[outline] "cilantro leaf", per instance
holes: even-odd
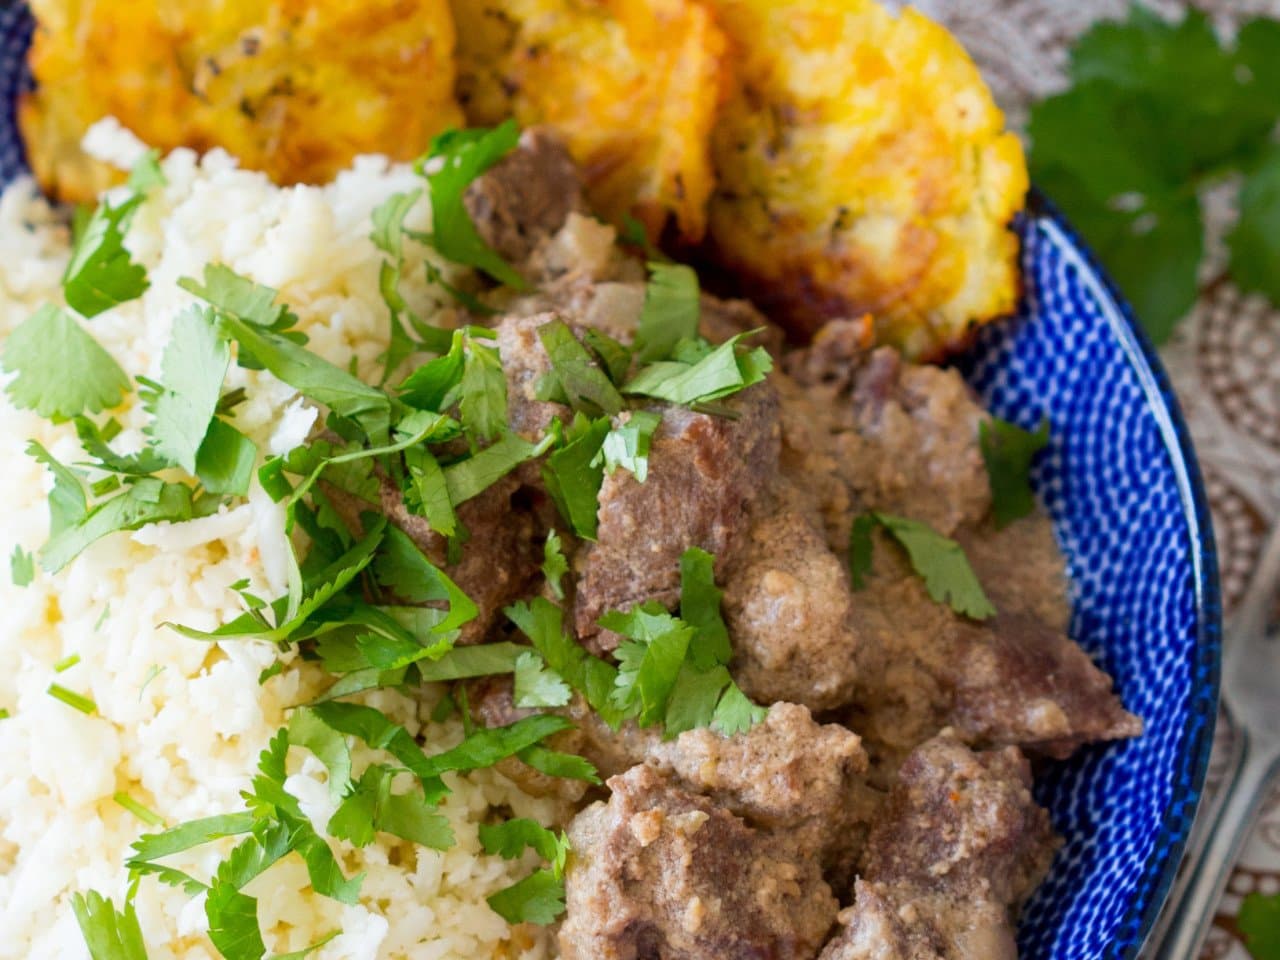
[[[577,535],[585,539],[595,540],[598,528],[598,497],[603,480],[604,464],[599,455],[610,429],[610,421],[605,417],[589,422],[578,413],[572,430],[575,435],[547,457],[542,470],[542,476],[548,492],[561,515]]]
[[[371,212],[372,231],[370,238],[378,249],[392,258],[381,265],[379,288],[390,312],[390,334],[387,348],[382,357],[384,365],[383,383],[414,349],[414,344],[401,319],[402,314],[411,312],[398,290],[404,261],[402,246],[405,217],[422,196],[422,189],[393,194]]]
[[[714,349],[704,357],[692,364],[679,361],[659,361],[642,368],[622,389],[624,394],[648,396],[683,405],[708,402],[726,397],[762,381],[772,367],[772,361],[764,347],[739,353],[737,348],[739,341],[749,334],[739,334]]]
[[[396,794],[391,791],[396,770],[383,764],[371,764],[349,792],[330,819],[327,829],[332,836],[347,839],[357,846],[365,846],[372,842],[377,832],[388,833],[429,848],[443,850],[453,845],[455,837],[447,819],[436,811],[421,793]]]
[[[444,633],[458,628],[478,616],[478,609],[473,601],[441,570],[432,563],[408,535],[395,526],[388,526],[382,548],[374,564],[375,575],[380,584],[392,590],[403,600],[409,603],[447,602],[449,615],[432,629],[434,633]]]
[[[539,327],[537,333],[551,364],[554,377],[573,408],[591,415],[607,414],[611,416],[620,413],[623,407],[623,399],[608,377],[595,362],[567,324],[557,318]]]
[[[1230,255],[1230,269],[1232,277],[1242,290],[1263,293],[1274,303],[1280,303],[1280,214],[1280,145],[1272,144],[1257,167],[1246,176],[1239,195],[1240,218],[1227,239]]]
[[[3,369],[17,375],[5,388],[16,407],[35,410],[41,417],[66,419],[87,412],[97,412],[117,405],[130,387],[130,381],[113,357],[63,309],[46,304],[11,332],[4,343]]]
[[[1238,913],[1237,926],[1244,937],[1250,955],[1256,960],[1280,960],[1280,894],[1266,895],[1254,892],[1244,898]]]
[[[732,682],[729,672],[725,667],[717,665],[705,670],[695,668],[690,662],[686,661],[678,675],[670,696],[663,722],[665,736],[669,738],[689,730],[710,726],[723,695]]]
[[[457,532],[458,524],[443,471],[434,455],[424,446],[414,446],[404,452],[405,467],[409,482],[405,497],[406,507],[416,514],[425,516],[432,529],[449,538],[454,537]]]
[[[570,688],[558,675],[548,669],[544,660],[537,652],[527,651],[517,659],[514,674],[514,703],[519,708],[558,707],[567,704],[571,696]]]
[[[451,503],[457,506],[482,492],[526,461],[541,455],[553,439],[549,436],[541,443],[535,444],[513,433],[507,433],[494,443],[480,450],[472,456],[449,465],[443,469],[447,489]]]
[[[685,265],[650,261],[648,265],[650,277],[646,286],[644,303],[637,327],[635,339],[639,360],[649,362],[667,359],[680,340],[692,340],[697,336],[700,311],[700,290],[697,276],[693,269]]]
[[[192,502],[190,489],[180,484],[166,483],[154,478],[148,478],[139,481],[119,494],[97,505],[72,525],[51,536],[40,552],[41,565],[47,572],[56,573],[94,542],[112,533],[138,529],[151,523],[163,521],[182,521],[192,518]]]
[[[538,597],[527,603],[518,603],[503,609],[507,616],[529,639],[546,661],[549,667],[566,680],[572,688],[582,694],[593,709],[615,730],[623,719],[622,713],[613,704],[611,698],[616,686],[618,671],[612,664],[589,653],[568,635],[564,627],[562,609],[544,598]]]
[[[54,537],[81,521],[88,511],[83,485],[75,473],[55,459],[42,445],[35,441],[30,441],[27,448],[28,455],[47,467],[54,476],[54,486],[49,495],[50,525],[50,538]]]
[[[877,521],[875,515],[868,513],[857,516],[851,525],[848,549],[848,557],[852,589],[862,590],[866,585],[866,579],[872,568],[874,544],[872,536]]]
[[[243,893],[232,884],[215,878],[206,897],[205,906],[209,939],[225,960],[262,960],[267,951],[259,928],[256,899]]]
[[[640,484],[647,480],[649,452],[651,448],[653,435],[661,421],[661,415],[654,412],[638,410],[626,414],[626,420],[611,430],[605,438],[601,453],[604,459],[605,471],[611,475],[619,467],[629,470]]]
[[[306,708],[300,708],[291,714],[288,726],[289,743],[310,750],[326,767],[330,799],[336,801],[341,799],[349,783],[352,768],[350,751],[345,737],[321,721],[313,712]]]
[[[90,318],[121,303],[137,298],[150,286],[144,268],[133,261],[122,243],[129,223],[142,198],[136,193],[115,206],[104,200],[90,217],[77,239],[63,277],[63,290],[68,305],[85,317]]]
[[[160,153],[158,149],[152,148],[145,152],[133,166],[129,174],[126,184],[127,188],[135,194],[144,194],[155,188],[167,185],[168,181],[160,167],[159,161]]]
[[[570,845],[567,836],[562,832],[558,833],[529,818],[514,818],[497,824],[480,824],[478,828],[479,839],[486,854],[496,854],[508,860],[515,859],[522,855],[526,848],[531,848],[551,864],[553,872],[562,877]]]
[[[401,398],[404,402],[418,409],[442,412],[455,402],[464,372],[466,336],[465,331],[457,330],[453,332],[449,351],[419,366],[400,384]]]
[[[631,365],[632,355],[631,348],[593,327],[589,327],[582,333],[582,341],[602,366],[611,383],[618,384],[624,379]]]
[[[161,388],[144,393],[144,403],[153,419],[146,429],[152,445],[161,456],[191,474],[195,474],[197,455],[219,403],[223,381],[230,365],[230,346],[218,335],[212,310],[193,305],[174,318],[169,342],[162,359]]]
[[[712,728],[726,736],[731,736],[748,730],[753,726],[763,721],[768,711],[763,707],[752,703],[735,683],[730,683],[717,705],[711,724]]]
[[[437,660],[419,665],[418,669],[424,682],[453,680],[513,672],[518,658],[527,648],[518,644],[503,642],[461,647],[449,651]]]
[[[562,550],[559,535],[555,530],[550,530],[544,543],[544,560],[541,566],[541,571],[553,595],[559,600],[564,599],[564,591],[561,582],[563,577],[569,570],[568,562]]]
[[[18,587],[27,587],[33,582],[35,573],[33,556],[19,545],[15,546],[10,558],[11,579],[13,584]]]
[[[552,923],[565,909],[563,880],[557,877],[552,870],[542,869],[488,897],[487,901],[493,911],[510,923],[527,922],[542,925]]]
[[[1047,419],[1043,420],[1035,432],[1026,431],[1012,423],[994,417],[979,426],[980,447],[986,468],[992,496],[992,509],[998,527],[1003,528],[1011,522],[1034,512],[1036,504],[1029,478],[1031,464],[1036,454],[1047,446],[1049,441],[1049,424]]]
[[[865,514],[871,517],[904,548],[915,571],[923,580],[930,596],[936,603],[948,603],[956,612],[976,620],[983,620],[995,615],[996,611],[985,593],[960,545],[923,522],[882,513]],[[865,531],[865,521],[860,517],[855,522],[855,528],[861,522]]]
[[[71,901],[72,908],[92,960],[148,960],[140,926],[132,900],[126,897],[123,909],[117,912],[113,902],[95,891],[73,893]]]
[[[721,614],[722,591],[716,586],[714,579],[714,556],[698,547],[690,547],[680,557],[680,618],[696,630],[689,650],[691,662],[699,669],[705,670],[715,665],[727,665],[733,655],[727,627]]]
[[[595,767],[582,756],[552,750],[540,745],[534,745],[521,750],[515,755],[525,764],[549,776],[586,781],[597,785],[602,782]]]
[[[275,303],[278,291],[245,278],[223,264],[211,263],[204,267],[202,282],[191,278],[178,279],[178,286],[213,306],[219,313],[279,334],[287,331],[298,322],[298,317],[290,311],[287,305]]]
[[[524,289],[527,285],[523,278],[482,239],[465,205],[464,195],[471,183],[513,149],[519,140],[519,130],[513,120],[508,120],[491,130],[449,130],[433,139],[427,158],[416,167],[426,178],[431,201],[432,219],[431,243],[440,254],[453,262],[478,268],[501,283],[516,289]]]
[[[661,721],[695,631],[693,627],[672,616],[657,603],[651,602],[636,607],[627,612],[612,611],[600,618],[599,624],[628,638],[615,651],[619,666],[613,700],[616,706],[626,714],[636,714],[640,727],[650,726]]]
[[[498,350],[475,341],[473,337],[467,336],[463,370],[459,386],[460,392],[459,409],[462,423],[471,436],[487,440],[499,436],[507,427],[507,386]]]
[[[247,493],[253,474],[258,452],[256,444],[241,432],[222,419],[216,417],[209,423],[206,435],[197,452],[194,471],[208,492],[217,495],[243,496]]]

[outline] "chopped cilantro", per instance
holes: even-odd
[[[474,619],[479,613],[475,603],[441,570],[427,558],[409,536],[395,526],[387,526],[383,547],[374,564],[374,572],[378,582],[394,591],[401,599],[409,603],[447,602],[449,615],[432,629],[437,634],[453,630]]]
[[[148,960],[139,922],[131,898],[126,898],[123,909],[118,912],[112,901],[92,890],[85,893],[73,893],[71,900],[72,909],[92,960]]]
[[[432,230],[429,241],[440,254],[453,262],[480,269],[501,283],[517,289],[526,288],[525,280],[482,239],[465,205],[464,195],[471,183],[513,149],[519,140],[519,129],[512,119],[490,130],[448,130],[433,139],[428,155],[417,163],[417,170],[426,177],[431,202]]]
[[[50,525],[50,537],[55,537],[79,523],[88,511],[88,507],[83,485],[75,473],[57,460],[35,440],[28,444],[27,453],[50,470],[54,478],[54,486],[49,495]]]
[[[350,780],[352,768],[351,754],[345,736],[326,724],[311,710],[304,707],[296,710],[289,716],[288,735],[290,744],[307,749],[319,759],[326,769],[329,795],[332,801],[340,800]]]
[[[476,342],[473,336],[468,335],[462,374],[459,386],[460,392],[459,409],[462,422],[468,433],[478,439],[489,440],[498,436],[507,428],[507,385],[498,350],[493,347]]]
[[[445,850],[454,843],[454,834],[446,818],[437,812],[423,795],[417,792],[398,794],[392,792],[392,784],[397,770],[384,764],[371,764],[350,789],[328,822],[327,829],[332,836],[348,840],[357,846],[365,846],[372,842],[378,832],[388,833],[432,849]]]
[[[452,333],[451,344],[447,352],[417,367],[399,386],[402,401],[418,409],[440,412],[447,410],[456,401],[464,370],[466,342],[466,330],[457,330]]]
[[[63,290],[68,305],[86,318],[90,318],[112,307],[139,297],[149,285],[145,269],[133,261],[122,242],[129,223],[143,197],[136,193],[114,206],[104,200],[85,223],[72,250],[71,257],[63,276]]]
[[[622,389],[624,394],[648,396],[683,405],[705,403],[724,398],[762,381],[772,367],[772,361],[764,347],[738,352],[738,342],[748,334],[739,334],[712,350],[693,364],[676,360],[654,362],[641,369]]]
[[[192,502],[190,489],[180,484],[166,483],[154,478],[141,479],[117,495],[95,506],[72,525],[51,536],[40,552],[41,565],[47,572],[56,573],[94,542],[112,533],[136,529],[158,521],[182,521],[192,518]]]
[[[554,596],[561,601],[564,597],[564,592],[561,581],[563,577],[569,570],[568,562],[562,550],[560,538],[556,530],[550,530],[544,543],[544,559],[541,570],[549,588]]]
[[[948,603],[955,612],[976,620],[983,620],[995,615],[996,611],[984,591],[960,545],[922,522],[873,511],[854,520],[850,541],[851,580],[855,589],[861,588],[870,569],[871,553],[870,538],[872,523],[877,524],[897,540],[906,552],[914,570],[923,580],[930,596],[936,603]]]
[[[583,757],[573,754],[554,751],[540,745],[533,745],[518,752],[516,756],[527,765],[549,776],[586,781],[593,784],[600,784],[601,780],[595,767]]]
[[[157,148],[148,149],[135,163],[131,170],[126,183],[127,188],[135,194],[144,194],[155,188],[167,185],[168,181],[160,167],[159,160],[160,153]]]
[[[30,585],[34,579],[35,569],[33,556],[19,545],[15,546],[10,558],[11,578],[14,585],[18,587],[25,587]]]
[[[748,730],[754,725],[763,721],[767,712],[765,708],[751,702],[735,684],[729,683],[715,710],[711,724],[712,728],[726,736],[731,736]]]
[[[65,657],[54,663],[53,668],[54,672],[59,674],[65,672],[80,663],[81,659],[79,653],[73,653]]]
[[[522,463],[540,456],[554,439],[549,436],[536,445],[514,433],[507,433],[491,445],[480,450],[472,456],[449,465],[443,469],[447,489],[451,503],[457,506],[482,492],[512,471]]]
[[[689,649],[689,658],[697,669],[706,670],[716,665],[727,665],[732,657],[729,633],[721,614],[722,591],[716,586],[714,579],[714,558],[710,553],[692,546],[682,554],[680,561],[680,618],[697,630]]]
[[[70,690],[56,683],[51,683],[47,690],[49,695],[78,711],[86,715],[95,715],[98,711],[96,703],[88,697]]]
[[[154,449],[167,460],[191,474],[195,474],[197,456],[220,401],[222,384],[230,364],[230,346],[218,335],[212,311],[206,307],[193,306],[181,312],[174,318],[170,339],[162,358],[161,386],[142,393],[144,403],[153,419],[146,429]]]
[[[576,534],[585,539],[594,540],[598,529],[598,497],[603,478],[604,466],[600,453],[610,429],[610,421],[605,417],[589,421],[581,414],[577,414],[564,444],[549,455],[543,465],[542,474],[548,492],[565,520]]]
[[[611,474],[619,467],[629,470],[640,484],[646,482],[648,471],[648,459],[654,433],[661,422],[661,415],[651,411],[636,410],[624,415],[626,419],[611,430],[605,438],[601,451],[606,472]]]
[[[35,410],[41,417],[67,419],[86,412],[97,412],[117,405],[130,387],[129,379],[114,359],[67,311],[47,304],[12,331],[4,342],[3,369],[16,375],[5,388],[16,407]]]
[[[619,231],[619,239],[624,243],[636,248],[649,262],[670,263],[669,258],[659,249],[655,246],[649,236],[648,230],[642,222],[629,213],[623,215],[622,226]]]
[[[624,714],[635,715],[640,726],[651,726],[662,720],[695,629],[672,616],[656,602],[649,602],[624,613],[616,611],[605,614],[599,621],[601,626],[628,637],[614,652],[619,664],[613,701]]]
[[[645,363],[669,359],[678,342],[697,338],[700,312],[700,290],[697,276],[693,269],[685,265],[659,262],[649,262],[650,278],[646,287],[644,303],[637,327],[635,339],[639,359]]]
[[[206,435],[198,450],[194,471],[207,491],[216,495],[242,496],[247,493],[253,474],[258,452],[256,444],[241,432],[222,419],[216,417],[210,421]]]
[[[556,382],[572,407],[589,415],[596,416],[602,413],[610,416],[618,414],[623,409],[623,399],[607,375],[598,365],[567,324],[557,318],[538,327],[538,336],[550,361]]]
[[[458,529],[458,523],[443,471],[434,455],[424,445],[408,448],[404,453],[405,466],[410,486],[405,493],[405,506],[416,514],[425,516],[432,529],[449,538],[455,537]]]
[[[1244,937],[1247,948],[1254,960],[1280,960],[1280,894],[1263,894],[1255,892],[1244,896],[1237,917],[1237,926]]]
[[[716,715],[717,708],[726,695],[726,691],[734,682],[725,666],[717,665],[705,670],[696,668],[687,660],[682,666],[670,696],[663,722],[665,737],[673,737],[684,731],[711,726]]]
[[[141,821],[152,827],[161,827],[165,824],[161,817],[127,794],[122,792],[118,792],[113,795],[113,801]]]
[[[1277,268],[1280,263],[1280,145],[1269,144],[1265,155],[1243,179],[1238,199],[1239,219],[1227,239],[1232,277],[1243,290],[1261,292],[1274,304],[1280,304],[1280,279]],[[1275,41],[1277,50],[1276,55],[1280,57],[1280,41]]]
[[[633,353],[630,348],[599,330],[595,328],[587,328],[582,335],[582,340],[602,366],[610,381],[614,384],[622,382],[630,368]]]
[[[496,824],[481,824],[478,829],[479,839],[486,854],[499,855],[508,861],[520,857],[526,848],[531,848],[549,863],[557,876],[562,876],[570,847],[568,839],[563,832],[557,833],[528,818],[515,818]]]
[[[275,303],[278,291],[245,278],[222,264],[206,264],[201,282],[191,278],[178,279],[179,286],[213,306],[220,314],[232,317],[257,327],[280,333],[288,332],[299,320],[286,305]],[[242,356],[241,365],[245,365]]]
[[[402,316],[411,313],[399,290],[404,258],[402,247],[405,217],[422,196],[423,190],[416,190],[393,194],[371,212],[372,228],[370,238],[375,246],[391,258],[382,264],[379,283],[381,294],[390,311],[390,335],[387,349],[381,357],[384,367],[382,382],[386,381],[414,349],[415,345],[405,328]]]
[[[568,703],[571,695],[570,687],[555,673],[549,670],[543,657],[534,651],[525,651],[516,661],[514,673],[514,702],[518,708],[560,707]]]
[[[488,897],[487,901],[494,912],[510,923],[526,922],[543,925],[551,923],[565,911],[563,879],[557,877],[551,869],[541,869]]]
[[[1035,501],[1029,478],[1031,464],[1036,454],[1047,446],[1049,441],[1049,424],[1046,418],[1034,433],[998,418],[980,423],[980,446],[987,472],[992,498],[992,510],[998,527],[1002,528],[1015,520],[1030,514],[1035,510]]]

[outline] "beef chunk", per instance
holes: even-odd
[[[673,607],[679,594],[679,557],[689,547],[698,546],[716,555],[718,572],[722,572],[746,539],[750,507],[775,470],[778,458],[777,399],[769,384],[759,384],[725,401],[738,415],[737,419],[702,414],[680,407],[664,407],[662,424],[653,436],[647,481],[641,485],[626,469],[605,477],[600,493],[598,540],[578,555],[579,580],[574,613],[578,637],[594,639],[600,631],[596,621],[604,613],[653,599]],[[616,646],[617,637],[602,634],[594,644],[605,651]]]
[[[536,394],[539,382],[551,369],[550,362],[538,336],[537,329],[557,318],[554,313],[537,313],[528,315],[505,317],[496,324],[497,344],[507,382],[508,402],[508,420],[511,430],[530,440],[540,439],[553,417],[564,416],[566,410],[562,405],[538,400]]]
[[[579,174],[567,151],[555,135],[543,128],[531,128],[522,133],[517,147],[469,186],[464,197],[467,209],[481,236],[496,252],[519,269],[525,266],[536,247],[562,227],[570,213],[586,211]]]
[[[984,901],[970,903],[917,890],[907,892],[895,886],[859,880],[855,888],[855,905],[840,913],[841,929],[823,951],[819,960],[1016,960],[1017,954],[1013,931],[1006,908]]]
[[[845,319],[829,321],[816,335],[806,348],[791,351],[785,358],[784,367],[793,380],[805,388],[822,387],[839,390],[851,388],[855,378],[865,363],[874,333],[874,323],[869,315],[860,319]],[[878,355],[885,362],[899,355],[889,350]]]
[[[1031,616],[1002,614],[988,627],[961,626],[951,721],[971,740],[984,743],[1013,744],[1056,758],[1066,758],[1084,743],[1138,736],[1142,731],[1142,722],[1123,708],[1112,691],[1111,681],[1070,638]]]
[[[561,955],[567,960],[720,960],[727,957],[760,960],[807,960],[814,957],[834,920],[838,906],[814,861],[794,859],[778,839],[761,833],[708,800],[675,788],[654,768],[643,764],[609,781],[610,801],[591,805],[574,819],[568,831],[573,850],[566,875],[567,914],[559,936]]]
[[[755,336],[748,341],[752,344],[765,347],[773,357],[781,355],[785,336],[780,328],[773,324],[748,301],[739,299],[722,299],[703,293],[700,299],[700,334],[713,343],[722,343],[737,335],[754,332]]]
[[[456,508],[458,520],[470,535],[456,564],[447,563],[447,539],[432,529],[424,517],[410,513],[396,484],[386,477],[381,484],[381,507],[388,520],[409,535],[428,558],[447,573],[478,607],[478,617],[462,627],[460,643],[480,643],[499,617],[503,607],[527,594],[539,574],[542,558],[533,514],[514,501],[521,485],[515,477],[506,477]]]
[[[848,575],[842,563],[831,551],[819,526],[794,507],[783,505],[776,511],[762,510],[738,559],[725,575],[724,611],[735,651],[732,671],[741,688],[754,699],[766,703],[782,700],[801,703],[816,711],[833,708],[848,702],[855,686],[857,637],[851,621],[851,602]]]
[[[729,738],[705,728],[688,731],[671,741],[656,741],[649,750],[648,762],[676,779],[680,787],[707,796],[755,827],[781,837],[798,861],[816,858],[830,873],[846,878],[864,835],[870,804],[861,784],[867,761],[856,733],[836,724],[819,725],[804,706],[776,702],[763,721],[747,732]]]
[[[1030,767],[1016,748],[975,754],[948,730],[914,751],[901,766],[898,778],[871,831],[863,859],[863,875],[855,889],[855,903],[840,915],[842,929],[822,953],[822,960],[1009,960],[1015,958],[1013,912],[1045,874],[1056,844],[1046,813],[1030,798]]]

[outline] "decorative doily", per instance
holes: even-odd
[[[1234,216],[1229,192],[1217,191],[1205,199],[1209,251],[1197,307],[1161,352],[1187,416],[1211,497],[1228,613],[1242,593],[1268,527],[1280,514],[1280,313],[1258,297],[1244,296],[1222,275],[1221,239]],[[1098,20],[1124,18],[1130,4],[1125,0],[918,0],[913,5],[946,25],[961,39],[983,70],[1012,126],[1022,129],[1031,102],[1063,89],[1071,42]],[[1252,891],[1280,892],[1280,786],[1267,803],[1230,882],[1201,960],[1250,960],[1236,930],[1235,915],[1243,896]],[[1206,0],[1193,4],[1163,0],[1148,5],[1167,16],[1179,17],[1190,5],[1206,11],[1223,35],[1228,37],[1242,20],[1261,15],[1280,18],[1280,0]],[[1218,752],[1229,742],[1230,732],[1219,724]]]

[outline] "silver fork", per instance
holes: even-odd
[[[1280,641],[1267,635],[1268,618],[1280,581],[1280,522],[1269,533],[1260,561],[1243,600],[1233,618],[1224,643],[1222,703],[1237,732],[1223,783],[1213,805],[1203,811],[1207,827],[1186,857],[1184,879],[1166,907],[1167,926],[1162,939],[1147,956],[1152,960],[1195,960],[1207,936],[1219,899],[1280,763]]]

